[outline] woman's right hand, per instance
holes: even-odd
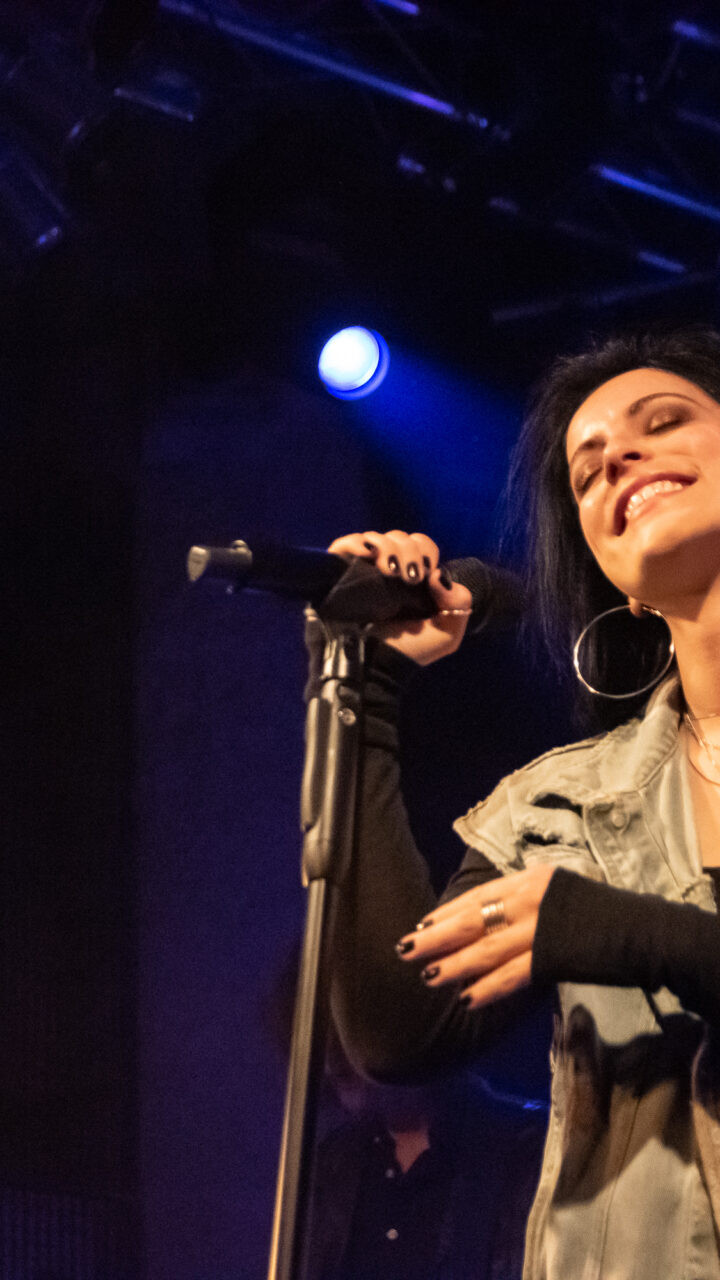
[[[427,665],[455,651],[462,642],[470,615],[472,599],[468,589],[454,582],[439,567],[439,550],[436,543],[424,534],[393,530],[383,535],[373,531],[351,534],[338,538],[329,546],[328,551],[348,559],[361,558],[373,563],[382,573],[390,577],[401,577],[410,583],[426,579],[438,611],[428,619],[400,621],[377,628],[375,633],[392,646],[421,665]]]

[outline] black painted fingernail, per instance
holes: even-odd
[[[462,1006],[466,1007],[470,1005],[472,1001],[472,997],[468,992],[459,996],[457,1000],[457,1003]]]
[[[431,561],[428,556],[424,555],[423,558],[423,564],[426,570],[429,572],[431,568]]]
[[[440,971],[438,965],[431,965],[422,970],[421,975],[422,980],[426,983],[437,977]]]
[[[421,931],[431,926],[433,923],[432,919],[426,919],[419,922],[415,925],[415,932]]]
[[[449,574],[444,569],[440,571],[439,578],[441,584],[446,590],[450,590],[453,584]]]
[[[416,581],[419,577],[419,572],[418,565],[414,562],[410,562],[407,567],[407,576],[410,581]]]
[[[391,555],[388,559],[388,567],[391,573],[395,574],[400,572],[400,567],[398,559],[395,555]]]
[[[406,941],[401,941],[396,944],[395,949],[396,953],[401,956],[410,953],[414,948],[414,941],[410,940],[404,940]]]
[[[367,550],[377,554],[378,549],[376,545],[372,542],[368,540],[364,540],[363,544]]]

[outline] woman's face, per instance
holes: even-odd
[[[592,393],[573,416],[565,438],[570,480],[584,538],[604,573],[624,594],[668,612],[685,597],[703,597],[720,578],[720,404],[690,381],[669,372],[643,368],[617,375]]]

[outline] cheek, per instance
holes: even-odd
[[[595,508],[591,499],[586,499],[579,507],[578,512],[580,528],[584,539],[593,554],[597,556],[601,526],[599,514]]]
[[[604,574],[614,580],[619,567],[614,554],[615,546],[604,531],[602,514],[592,502],[585,502],[579,510],[579,524],[585,542],[592,556]]]

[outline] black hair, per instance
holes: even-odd
[[[595,389],[616,376],[637,368],[657,368],[686,378],[720,403],[720,334],[710,328],[696,326],[670,331],[655,331],[597,341],[582,353],[558,358],[532,396],[522,430],[514,451],[506,494],[508,527],[512,530],[522,525],[526,544],[527,585],[533,613],[555,669],[562,679],[569,674],[573,641],[592,618],[604,610],[627,602],[601,571],[584,540],[571,490],[565,451],[565,437],[572,416]],[[636,629],[636,652],[626,660],[629,679],[643,685],[662,664],[662,652],[667,652],[667,634],[661,623],[646,627],[642,622]],[[592,634],[583,650],[591,682],[603,688],[602,655]],[[618,706],[627,714],[637,710],[637,702],[599,706],[601,699],[594,699],[597,723],[617,721]]]

